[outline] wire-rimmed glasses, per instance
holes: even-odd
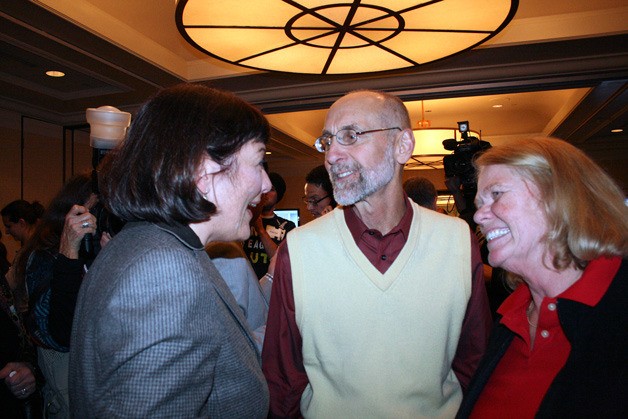
[[[327,152],[332,142],[332,138],[335,137],[337,142],[342,145],[348,146],[353,144],[357,141],[359,136],[362,135],[377,132],[392,130],[394,129],[401,130],[401,127],[391,127],[389,128],[384,128],[361,131],[357,131],[353,129],[340,129],[335,135],[329,134],[324,134],[316,139],[314,145],[317,150],[322,153]]]

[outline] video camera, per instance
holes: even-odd
[[[474,227],[473,215],[475,211],[474,200],[477,189],[476,175],[473,161],[477,154],[491,147],[489,142],[480,140],[476,137],[469,135],[469,121],[458,122],[458,129],[461,134],[461,142],[455,139],[447,139],[442,142],[444,148],[454,152],[444,157],[443,162],[446,180],[445,183],[452,194],[460,215],[473,229]]]
[[[103,159],[111,149],[115,148],[126,137],[126,130],[130,124],[131,114],[110,106],[102,106],[98,108],[88,108],[86,112],[87,121],[90,125],[90,145],[93,149],[92,158],[92,192],[99,198],[97,203],[89,210],[97,219],[96,234],[86,234],[81,244],[80,252],[82,257],[88,260],[94,259],[99,250],[101,233],[107,232],[112,236],[121,230],[125,222],[109,212],[100,200],[100,195],[98,175],[98,169]]]

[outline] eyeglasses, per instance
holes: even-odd
[[[342,145],[347,146],[354,144],[359,139],[357,138],[361,135],[377,132],[392,130],[402,130],[398,127],[393,127],[389,128],[385,128],[362,131],[356,131],[352,129],[344,129],[340,130],[334,135],[328,134],[324,134],[316,139],[314,145],[317,150],[322,153],[327,152],[330,146],[331,146],[332,138],[336,137],[337,142]]]
[[[305,197],[303,197],[303,202],[307,205],[316,205],[322,201],[323,200],[329,197],[329,195],[325,195],[324,197],[317,199],[308,199]]]

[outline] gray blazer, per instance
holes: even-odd
[[[105,417],[178,417],[247,418],[266,417],[268,408],[268,389],[260,367],[260,356],[242,313],[229,289],[205,252],[197,236],[188,226],[170,227],[144,222],[128,224],[103,250],[94,262],[84,280],[78,299],[72,333],[70,357],[70,408],[76,418]]]

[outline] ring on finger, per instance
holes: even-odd
[[[82,228],[88,228],[90,225],[88,221],[84,221],[81,225]]]

